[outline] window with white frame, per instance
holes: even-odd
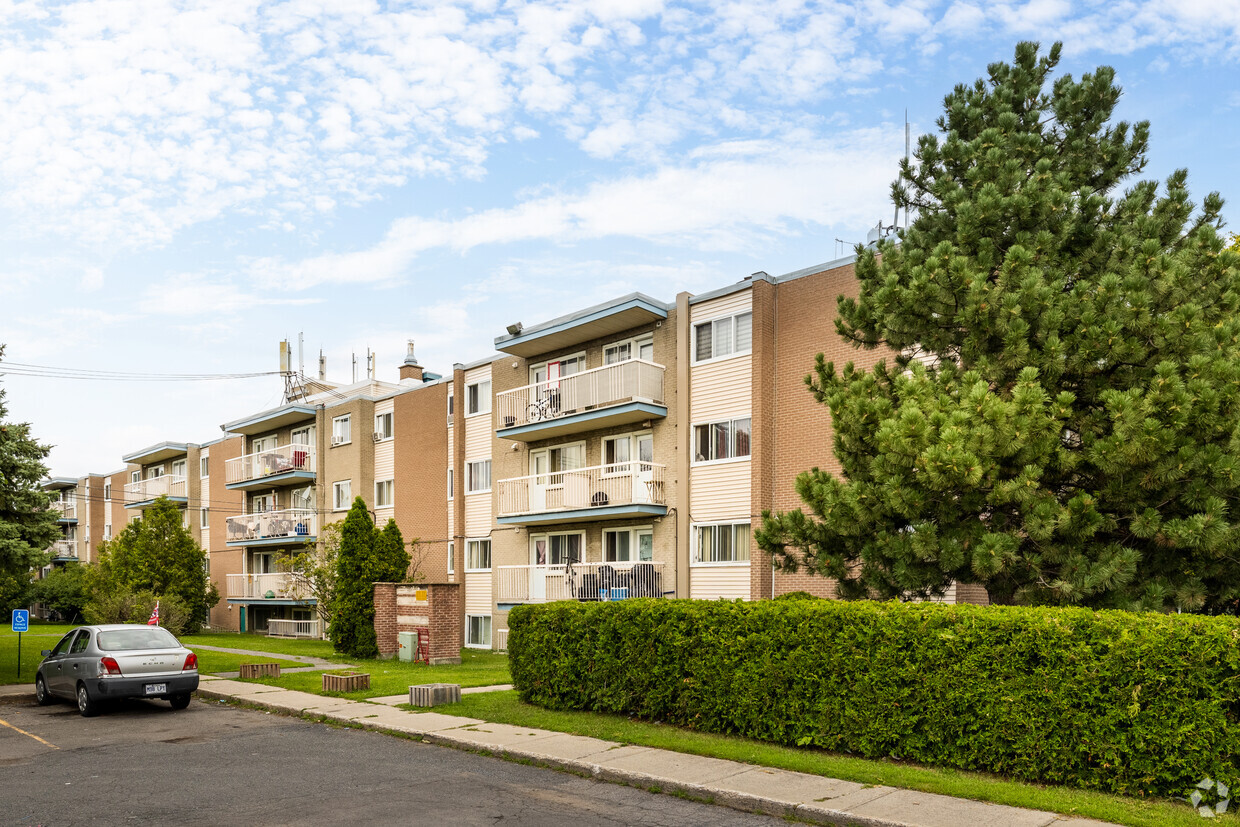
[[[752,312],[746,312],[725,317],[694,325],[694,362],[700,362],[750,352],[752,348]]]
[[[209,528],[209,509],[205,508],[200,508],[200,528],[205,529]]]
[[[581,561],[584,557],[585,539],[584,532],[565,532],[546,534],[532,534],[530,540],[531,564],[557,566]]]
[[[751,456],[751,419],[746,417],[716,422],[694,425],[694,462],[706,462]]]
[[[455,559],[454,561],[455,544],[453,541],[449,541],[447,545],[447,572],[449,575],[454,574],[455,570]]]
[[[276,499],[274,493],[251,495],[249,513],[254,514],[269,512],[275,510],[276,506]]]
[[[529,457],[530,474],[537,475],[535,482],[536,486],[558,486],[564,483],[563,473],[585,467],[586,457],[586,446],[584,442],[531,451]]]
[[[290,443],[300,445],[312,445],[314,441],[315,429],[315,425],[311,425],[292,430],[290,437]]]
[[[110,523],[105,523],[103,530],[103,540],[110,540],[112,536],[112,527]]]
[[[351,490],[351,480],[333,482],[333,509],[338,511],[342,510],[346,510],[350,508],[352,499]]]
[[[393,505],[393,480],[375,481],[375,508],[390,507]]]
[[[448,393],[447,398],[447,421],[448,425],[451,425],[453,421],[454,411],[454,393]]]
[[[644,464],[653,463],[653,437],[650,432],[628,434],[603,438],[602,444],[603,474],[630,473],[638,469],[631,464],[637,461]],[[642,470],[649,470],[648,466]]]
[[[650,527],[607,530],[603,531],[603,543],[604,561],[609,562],[648,561],[653,560],[653,533]]]
[[[205,478],[209,476],[209,455],[204,455],[200,457],[200,477]]]
[[[332,444],[337,445],[351,443],[351,415],[343,415],[332,419]]]
[[[530,380],[532,384],[542,385],[584,371],[586,367],[586,361],[585,352],[571,356],[545,362],[530,366]],[[541,390],[548,390],[544,386]]]
[[[491,569],[491,541],[488,539],[466,540],[466,571],[485,571]]]
[[[467,493],[475,493],[489,491],[491,487],[491,460],[485,460],[467,463]]]
[[[110,480],[105,480],[104,485],[104,497],[105,501],[111,500],[111,484]]]
[[[653,361],[653,335],[648,335],[606,346],[604,350],[604,364],[608,365],[635,359],[639,359],[647,361]]]
[[[454,500],[454,469],[450,468],[447,471],[447,500]]]
[[[393,438],[393,412],[388,412],[375,415],[375,434],[377,440],[385,440]]]
[[[491,409],[491,383],[489,379],[479,382],[466,385],[467,405],[466,415],[470,416],[478,414],[489,413]]]
[[[750,523],[739,523],[704,525],[696,526],[694,530],[696,535],[693,543],[693,562],[705,564],[714,563],[731,563],[744,562],[750,560]]]
[[[130,478],[131,483],[138,483],[140,480],[140,471],[131,471]]]
[[[491,648],[491,637],[492,617],[488,615],[467,615],[467,638],[465,643],[466,647],[475,648]]]

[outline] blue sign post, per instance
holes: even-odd
[[[16,632],[18,636],[17,671],[18,678],[20,681],[21,667],[21,634],[29,630],[29,611],[25,609],[14,609],[12,613],[12,619],[11,623],[12,631]]]

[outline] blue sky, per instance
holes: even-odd
[[[96,370],[203,373],[275,370],[279,340],[304,333],[310,370],[324,349],[330,379],[350,379],[350,353],[377,352],[380,379],[394,380],[409,337],[422,363],[435,372],[489,355],[494,336],[515,320],[531,324],[633,290],[665,299],[726,284],[759,269],[776,275],[832,259],[881,219],[891,220],[888,191],[902,147],[905,109],[915,135],[932,130],[944,93],[1011,55],[1017,40],[1065,41],[1061,73],[1114,65],[1124,92],[1117,116],[1153,124],[1149,178],[1188,166],[1194,195],[1220,190],[1233,217],[1240,194],[1240,4],[1232,0],[1029,2],[662,2],[643,0],[549,3],[495,2],[377,3],[316,1],[165,4],[142,0],[40,3],[0,1],[0,335],[8,361]],[[281,384],[273,377],[217,383],[102,383],[10,375],[3,378],[12,418],[31,421],[40,439],[54,444],[50,468],[61,476],[115,470],[122,454],[164,440],[202,442],[220,436],[219,423],[278,404]]]

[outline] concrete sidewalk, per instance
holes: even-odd
[[[889,787],[868,785],[800,773],[538,729],[513,726],[435,712],[401,711],[383,703],[342,699],[219,678],[203,679],[197,694],[204,697],[238,701],[279,712],[311,716],[368,728],[417,736],[427,742],[468,750],[479,750],[610,781],[663,792],[676,792],[742,810],[766,813],[814,823],[874,827],[1048,827],[1104,827],[1102,822]]]

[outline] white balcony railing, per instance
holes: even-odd
[[[498,484],[498,511],[500,517],[635,504],[665,505],[665,466],[648,462],[626,462],[547,474],[500,480]]]
[[[277,538],[303,538],[308,539],[317,535],[318,514],[313,510],[305,509],[286,509],[281,510],[231,516],[226,519],[227,529],[227,542],[252,541]]]
[[[160,496],[179,498],[187,498],[187,479],[183,476],[165,475],[125,484],[125,495],[127,503],[143,502],[155,499]]]
[[[61,513],[61,519],[76,519],[76,500],[52,500],[51,507]]]
[[[319,620],[302,620],[268,619],[268,636],[273,637],[312,638],[316,639],[321,638],[321,624]]]
[[[294,443],[228,460],[225,464],[225,483],[230,484],[248,481],[295,471],[315,472],[316,458],[314,446]]]
[[[308,585],[302,577],[286,572],[257,574],[227,574],[228,598],[303,600],[310,597]]]
[[[663,562],[638,562],[576,563],[569,565],[496,566],[496,602],[537,603],[567,600],[591,601],[624,599],[638,597],[663,597]]]
[[[538,422],[552,420],[583,412],[636,401],[662,404],[664,367],[644,360],[629,360],[496,394],[494,408],[496,429],[517,427]]]
[[[55,541],[50,548],[53,556],[58,558],[69,557],[77,557],[76,541],[67,539],[63,540]]]

